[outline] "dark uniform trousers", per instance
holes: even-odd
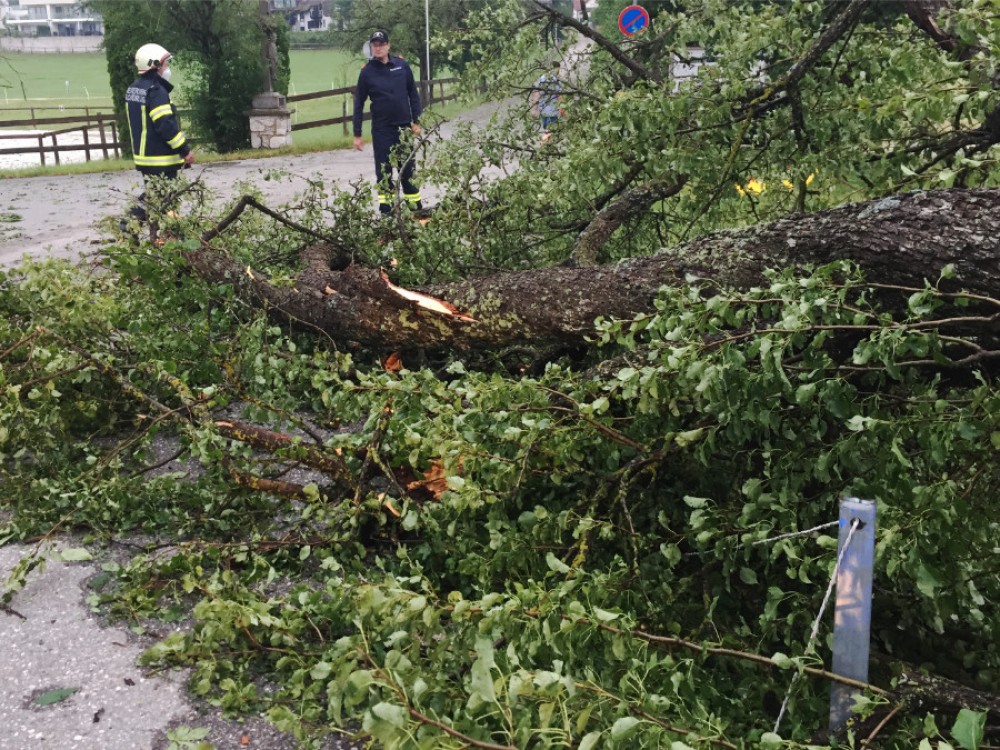
[[[415,159],[412,151],[405,152],[397,148],[401,142],[403,133],[410,130],[409,126],[402,127],[378,125],[372,124],[372,138],[378,194],[379,211],[384,214],[391,213],[395,192],[392,167],[394,161],[400,165],[399,176],[403,191],[403,196],[410,208],[420,210],[422,206],[419,189],[412,181],[415,168]]]
[[[141,223],[148,221],[147,205],[154,206],[158,212],[165,213],[176,208],[178,201],[178,195],[168,187],[168,180],[177,179],[179,168],[164,170],[155,175],[143,172],[144,190],[138,197],[136,204],[129,210],[129,216],[136,219]],[[155,185],[150,184],[151,178],[163,181]]]

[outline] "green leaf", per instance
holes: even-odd
[[[846,427],[853,432],[859,432],[863,431],[872,423],[873,419],[860,415],[856,415],[847,420]]]
[[[564,574],[570,572],[571,568],[556,557],[553,552],[548,552],[546,556],[546,562],[550,570],[555,572]]]
[[[111,573],[105,572],[101,572],[88,579],[86,583],[88,588],[94,591],[101,591],[112,578]]]
[[[674,442],[681,447],[685,447],[699,440],[705,432],[705,428],[698,428],[693,430],[683,431],[675,435]]]
[[[180,742],[189,743],[197,742],[208,736],[210,729],[205,727],[194,727],[180,726],[168,731],[167,735],[169,739]]]
[[[615,721],[610,731],[610,736],[613,741],[619,742],[629,737],[637,730],[640,723],[639,719],[632,717],[623,717]]]
[[[471,694],[476,696],[485,702],[494,703],[496,699],[494,687],[494,683],[488,660],[483,658],[477,658],[473,663],[470,672],[470,688]]]
[[[371,711],[373,715],[395,727],[400,728],[405,726],[407,718],[407,710],[402,706],[385,702],[381,702],[372,707]]]
[[[330,674],[332,670],[332,666],[329,662],[321,661],[313,665],[313,666],[310,670],[310,675],[313,680],[320,681],[326,679]]]
[[[742,567],[740,571],[740,577],[742,582],[749,585],[754,585],[758,584],[758,578],[756,572],[750,568],[746,567]]]
[[[80,690],[75,688],[59,688],[47,691],[36,696],[35,701],[36,705],[43,706],[50,705],[64,701]]]
[[[929,598],[934,598],[937,590],[941,584],[940,576],[928,566],[921,562],[917,567],[916,574],[916,583],[919,591]]]
[[[608,622],[617,619],[620,615],[617,613],[612,612],[595,607],[593,611],[598,620],[602,622]]]
[[[780,747],[783,743],[781,736],[773,732],[766,732],[761,736],[760,747],[769,750]]]
[[[595,732],[591,732],[584,736],[577,747],[577,750],[592,750],[592,748],[596,747],[601,736],[601,732]]]
[[[60,554],[63,560],[69,562],[74,562],[89,561],[93,559],[91,554],[86,548],[71,548],[63,550]]]
[[[940,735],[940,732],[937,726],[935,715],[931,713],[926,713],[923,723],[923,733],[928,737],[936,737]]]
[[[350,704],[356,704],[368,696],[368,689],[374,681],[370,671],[366,670],[358,670],[351,673],[347,681],[345,692],[345,696]]]
[[[964,750],[978,750],[983,741],[987,713],[974,711],[964,708],[959,711],[951,730],[951,734]]]
[[[770,657],[772,662],[781,669],[791,669],[794,665],[793,660],[785,654],[781,652],[777,652]]]

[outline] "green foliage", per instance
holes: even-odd
[[[947,270],[922,289],[886,288],[843,263],[801,271],[774,269],[761,287],[734,292],[697,276],[662,292],[648,315],[596,323],[587,349],[511,376],[503,352],[465,358],[406,354],[401,372],[383,370],[376,354],[280,325],[220,285],[190,275],[187,260],[214,211],[194,201],[182,221],[161,217],[174,242],[112,248],[99,275],[56,263],[27,266],[0,282],[0,487],[8,510],[0,540],[24,540],[64,527],[82,532],[95,555],[104,541],[138,531],[164,541],[121,567],[90,603],[134,624],[193,616],[194,624],[151,648],[148,663],[192,667],[192,690],[230,713],[262,712],[306,743],[349,723],[390,747],[808,747],[825,722],[829,687],[820,674],[831,631],[825,621],[814,649],[805,647],[834,564],[836,539],[823,533],[771,539],[833,521],[844,494],[878,500],[873,682],[891,686],[896,670],[914,665],[989,691],[1000,676],[997,494],[1000,397],[985,348],[992,333],[971,323],[994,314],[1000,302],[953,291]],[[961,64],[915,33],[904,17],[886,10],[866,17],[796,85],[801,105],[741,117],[763,84],[779,80],[808,50],[829,18],[827,3],[712,2],[674,3],[663,50],[626,44],[646,66],[699,42],[716,63],[678,86],[634,76],[604,51],[596,51],[551,140],[541,145],[525,107],[502,112],[484,133],[464,128],[421,174],[446,187],[443,201],[424,231],[404,217],[393,236],[371,222],[366,192],[331,192],[318,180],[297,197],[296,220],[356,251],[355,262],[380,266],[396,258],[404,285],[565,261],[585,224],[628,186],[684,177],[685,189],[633,218],[601,248],[601,261],[648,253],[704,230],[744,224],[908,187],[995,184],[991,146],[938,152],[958,132],[974,132],[993,109],[997,31],[989,1],[962,3],[941,20],[969,49]],[[490,3],[470,19],[466,43],[483,62],[468,77],[501,98],[522,92],[551,53],[519,2]],[[248,272],[293,284],[302,238],[269,219],[248,213],[225,235],[226,251]],[[878,731],[885,747],[982,747],[986,717],[971,706],[957,715],[902,713]],[[279,482],[308,445],[337,456],[362,484],[356,491],[309,474],[293,498],[269,495],[232,480],[249,474]],[[254,450],[220,427],[238,418],[293,435],[300,441],[271,452]],[[803,675],[780,736],[773,721],[796,669]],[[856,703],[861,719],[886,709],[886,696],[869,690]],[[31,570],[29,559],[8,584],[10,599]]]
[[[781,104],[748,118],[745,109],[811,48],[829,18],[830,5],[816,2],[762,3],[720,1],[675,4],[659,23],[657,42],[623,39],[616,29],[603,29],[626,54],[666,80],[638,78],[599,47],[587,59],[587,76],[570,84],[560,100],[564,112],[552,141],[540,144],[535,119],[529,115],[528,90],[554,51],[540,42],[537,25],[527,24],[522,2],[495,3],[470,18],[466,40],[475,61],[465,78],[470,91],[482,88],[498,99],[520,102],[499,115],[486,134],[458,138],[470,146],[450,149],[423,173],[427,179],[449,187],[443,203],[456,217],[473,214],[450,239],[452,272],[461,275],[468,264],[520,268],[565,260],[580,228],[589,222],[594,206],[604,206],[628,186],[686,178],[685,188],[674,198],[654,204],[605,243],[599,261],[642,255],[721,227],[745,225],[895,191],[946,186],[996,186],[996,145],[975,135],[998,103],[992,79],[1000,39],[991,18],[993,3],[983,0],[953,5],[939,20],[969,45],[962,62],[918,33],[905,14],[875,10],[828,51],[794,89],[795,105]],[[693,77],[671,81],[669,60],[690,58],[689,44],[705,49],[708,62]],[[483,162],[495,169],[519,168],[508,178],[480,191],[478,177]],[[762,192],[744,189],[753,179]],[[556,53],[568,55],[568,43]]]
[[[719,644],[734,653],[773,655],[775,666],[823,666],[803,648],[833,563],[835,540],[825,536],[753,542],[834,519],[840,495],[854,494],[879,500],[876,649],[988,687],[997,675],[996,522],[982,522],[997,479],[992,460],[1000,403],[990,383],[952,384],[927,364],[950,356],[933,323],[974,302],[930,288],[913,291],[908,309],[897,320],[850,267],[837,265],[803,276],[775,273],[767,287],[739,294],[693,285],[663,293],[655,314],[603,324],[594,332],[605,366],[586,374],[554,362],[540,376],[513,379],[452,364],[441,370],[380,371],[270,324],[224,292],[178,275],[168,258],[130,252],[113,256],[126,287],[55,265],[32,268],[3,294],[4,466],[0,487],[20,487],[2,536],[29,537],[55,525],[89,531],[93,541],[139,530],[185,538],[172,556],[139,555],[90,600],[127,619],[195,617],[194,629],[171,636],[148,652],[149,663],[191,665],[193,691],[232,713],[265,710],[276,724],[305,740],[352,720],[389,748],[487,742],[512,746],[696,747],[720,739],[748,747],[775,742],[766,706],[787,689],[789,673],[737,658],[691,652],[682,643]],[[280,423],[304,412],[319,424],[354,424],[328,438],[358,472],[363,451],[380,429],[381,461],[419,474],[440,463],[446,486],[438,499],[397,498],[394,517],[377,496],[315,495],[292,508],[227,484],[226,462],[255,460],[206,424],[177,434],[200,468],[149,479],[142,472],[157,438],[177,432],[166,423],[146,430],[148,406],[99,367],[113,360],[132,387],[170,406],[184,389],[209,393],[214,410],[239,400],[244,418]],[[827,686],[805,679],[781,736],[795,748],[825,721]],[[951,732],[962,743],[976,743],[978,718],[967,712]],[[273,228],[253,220],[244,227],[247,253]],[[922,725],[904,722],[893,730],[901,743],[920,736]],[[31,334],[30,319],[52,333],[11,348]],[[39,380],[34,397],[19,398],[25,382]],[[84,291],[95,305],[74,304]]]
[[[469,15],[486,4],[481,0],[431,0],[427,3],[423,0],[355,0],[344,17],[341,30],[330,32],[334,43],[342,49],[353,51],[361,48],[374,29],[385,29],[389,35],[392,54],[402,55],[412,64],[420,79],[443,77],[438,59],[447,58],[450,70],[461,72],[468,61],[468,51],[463,41]],[[426,69],[426,41],[428,13],[432,43],[431,56],[432,76]]]
[[[207,742],[203,741],[210,731],[206,728],[201,727],[197,728],[181,726],[166,732],[168,741],[167,750],[212,750],[213,746]]]

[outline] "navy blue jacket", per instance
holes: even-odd
[[[176,108],[171,104],[169,93],[173,86],[151,70],[142,74],[128,88],[125,95],[135,168],[145,174],[157,174],[178,169],[184,162],[184,157],[191,149],[178,123]]]
[[[361,70],[355,91],[353,121],[353,130],[356,137],[361,137],[364,105],[366,98],[371,100],[372,130],[402,127],[418,122],[422,109],[413,74],[409,65],[400,57],[390,55],[388,62],[384,64],[373,58]]]

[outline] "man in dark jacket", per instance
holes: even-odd
[[[154,44],[145,44],[136,51],[135,63],[140,76],[129,86],[125,94],[134,164],[147,183],[151,176],[161,176],[168,179],[174,179],[181,168],[194,162],[194,153],[179,126],[176,109],[171,103],[169,95],[173,87],[169,82],[171,75],[170,64],[171,54],[161,46]],[[145,221],[145,211],[137,206],[130,214]],[[139,197],[140,204],[145,200],[146,192]]]
[[[372,140],[374,153],[379,209],[382,214],[389,214],[392,209],[394,191],[390,153],[400,142],[403,129],[408,129],[415,135],[420,135],[422,130],[418,122],[422,109],[413,74],[408,64],[401,57],[389,55],[389,42],[387,32],[379,30],[373,33],[369,40],[372,57],[362,69],[356,86],[353,117],[354,148],[360,151],[363,147],[362,126],[365,99],[371,99]],[[414,166],[414,154],[397,154],[402,163],[399,176],[402,184],[404,199],[413,210],[422,208],[420,191],[413,182]]]

